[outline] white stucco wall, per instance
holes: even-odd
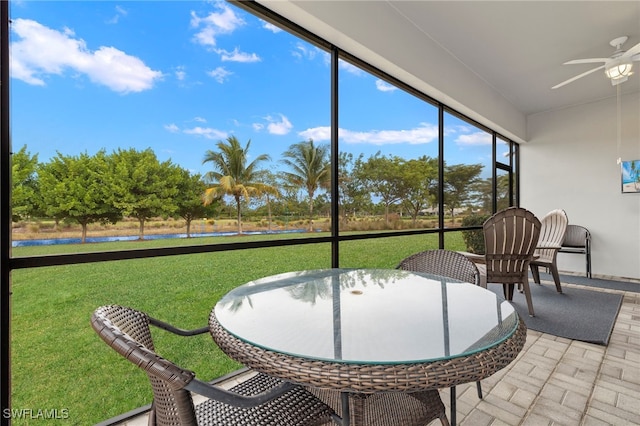
[[[552,209],[561,208],[567,212],[570,222],[587,227],[592,233],[592,270],[594,275],[607,275],[640,279],[640,193],[626,194],[621,193],[620,167],[616,161],[619,156],[624,160],[640,160],[640,93],[621,98],[621,110],[622,138],[618,149],[617,128],[617,102],[615,97],[597,102],[556,111],[538,114],[528,117],[529,143],[521,145],[521,205],[541,217]],[[558,254],[558,265],[560,270],[584,273],[584,257],[576,254]]]

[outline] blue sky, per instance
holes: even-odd
[[[101,149],[111,152],[118,148],[153,149],[161,161],[170,160],[193,172],[204,173],[210,169],[201,163],[206,150],[215,149],[215,143],[234,134],[243,144],[251,140],[251,155],[266,153],[274,160],[269,167],[277,170],[279,157],[292,144],[311,138],[318,143],[329,143],[330,105],[329,54],[225,2],[155,1],[94,2],[12,1],[10,5],[11,22],[11,125],[13,150],[25,146],[44,163],[58,151],[65,155],[92,154]],[[437,155],[437,109],[344,62],[340,68],[340,149],[367,156],[379,151],[408,158]],[[447,163],[490,163],[490,136],[450,116],[446,128]]]

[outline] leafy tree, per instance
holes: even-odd
[[[111,155],[111,165],[114,184],[113,193],[115,197],[114,204],[124,215],[137,218],[139,222],[139,239],[144,239],[144,225],[147,220],[156,217],[165,217],[173,215],[177,210],[176,198],[179,190],[178,185],[181,179],[181,169],[169,161],[159,162],[153,150],[147,149],[143,151],[119,149]]]
[[[100,151],[93,157],[85,153],[78,156],[66,156],[59,153],[49,162],[41,166],[38,172],[41,191],[41,196],[46,215],[58,219],[63,218],[77,222],[82,228],[82,244],[86,241],[88,225],[95,222],[108,223],[116,223],[121,217],[119,210],[115,208],[107,157],[104,151]]]
[[[474,209],[485,213],[489,213],[493,211],[493,178],[490,177],[485,179],[478,179],[472,189],[476,197],[475,202]],[[496,211],[509,207],[510,203],[509,184],[509,174],[502,174],[497,176],[496,185],[497,190],[495,195],[497,203],[496,207]]]
[[[438,160],[425,156],[419,158],[406,161],[402,166],[401,171],[405,179],[406,193],[402,203],[410,213],[413,223],[414,228],[417,222],[417,217],[422,210],[435,203],[437,191],[438,167]]]
[[[450,210],[452,219],[454,218],[455,210],[461,207],[471,200],[471,196],[477,188],[477,184],[483,168],[482,164],[455,164],[457,165],[445,166],[445,180],[444,203],[446,207]]]
[[[39,204],[37,171],[38,165],[38,154],[32,155],[27,151],[27,147],[25,144],[19,151],[12,154],[11,158],[12,164],[12,189],[11,196],[12,220],[15,222],[26,219],[37,213]]]
[[[346,223],[350,214],[355,217],[356,212],[366,209],[372,201],[370,195],[359,178],[357,173],[354,172],[355,165],[352,153],[340,152],[338,162],[338,172],[339,212],[342,221]]]
[[[191,238],[191,224],[194,219],[205,218],[212,212],[215,202],[205,206],[202,197],[206,187],[199,174],[191,175],[188,170],[181,169],[180,172],[181,176],[178,185],[178,192],[175,198],[175,202],[177,206],[176,214],[185,220],[187,229],[187,238]]]
[[[263,170],[258,172],[259,180],[267,185],[262,192],[261,196],[264,196],[266,202],[268,223],[268,231],[271,231],[272,227],[272,197],[277,199],[283,197],[278,187],[278,180],[276,176],[271,171],[267,170]]]
[[[402,167],[405,160],[397,156],[382,156],[379,151],[375,155],[370,157],[367,161],[363,162],[359,159],[356,163],[356,176],[364,183],[366,188],[374,195],[380,198],[384,208],[385,223],[389,224],[389,211],[391,206],[405,198],[408,190],[407,183],[403,176]]]
[[[484,254],[484,234],[482,229],[477,229],[473,230],[466,230],[462,231],[462,236],[467,248],[467,251],[478,254]],[[489,214],[472,214],[463,218],[461,225],[465,227],[482,226],[483,224],[490,216]]]
[[[485,213],[492,212],[493,206],[493,179],[490,177],[485,179],[479,179],[475,185],[475,189],[477,193],[478,198],[476,207]]]
[[[243,149],[236,136],[230,136],[225,141],[217,141],[218,151],[207,150],[202,163],[211,163],[214,170],[206,173],[204,177],[206,183],[213,185],[205,190],[203,199],[206,205],[221,196],[228,195],[233,197],[236,203],[238,234],[242,233],[241,199],[248,201],[252,195],[259,195],[271,190],[268,185],[258,181],[259,176],[258,164],[271,159],[267,154],[262,154],[256,157],[252,162],[247,164],[247,157],[251,141],[249,140]]]
[[[331,177],[330,165],[328,158],[330,150],[328,145],[315,145],[312,139],[291,145],[283,154],[284,158],[281,162],[290,168],[290,171],[284,173],[285,179],[294,186],[305,190],[308,198],[309,210],[309,231],[313,231],[313,218],[314,200],[316,192],[320,189],[329,189]]]
[[[496,211],[501,210],[510,206],[509,176],[509,174],[499,174],[496,179],[496,196],[497,202]]]
[[[295,218],[302,216],[298,213],[306,210],[299,198],[300,198],[300,193],[299,188],[286,181],[283,175],[281,185],[279,186],[281,194],[281,198],[280,199],[285,217],[285,221],[288,222],[290,218],[297,217]]]

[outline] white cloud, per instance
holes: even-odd
[[[115,8],[116,10],[116,14],[110,19],[105,22],[108,24],[117,24],[119,21],[120,17],[125,16],[127,16],[128,12],[123,8],[122,7],[117,5]]]
[[[185,68],[184,66],[178,66],[176,69],[175,73],[176,79],[180,81],[184,81],[186,77],[186,73]]]
[[[179,132],[179,129],[177,125],[173,123],[165,125],[164,126],[165,130],[166,130],[172,133],[176,133]]]
[[[484,132],[476,132],[468,134],[463,134],[459,136],[454,141],[459,145],[475,146],[490,145],[492,144],[492,138],[491,134]]]
[[[202,123],[206,123],[206,119],[202,117],[196,116],[198,117],[194,117],[194,121]]]
[[[208,139],[223,139],[227,137],[227,133],[216,129],[210,128],[200,127],[198,126],[193,128],[183,130],[183,133],[193,135],[200,136],[204,137]]]
[[[222,2],[217,2],[215,5],[219,12],[212,12],[204,17],[200,17],[195,12],[191,11],[191,26],[199,31],[194,35],[194,40],[199,44],[210,47],[216,46],[216,37],[221,34],[230,34],[237,28],[245,24],[244,20],[235,14],[235,11]]]
[[[227,70],[223,67],[218,67],[206,73],[212,77],[219,83],[223,83],[227,80],[229,76],[233,74],[233,73]]]
[[[384,92],[394,91],[398,88],[382,80],[378,79],[375,82],[377,90]]]
[[[363,70],[343,60],[339,60],[339,68],[345,71],[355,75],[360,76],[365,74]]]
[[[62,31],[57,31],[42,25],[36,21],[18,18],[13,21],[11,29],[21,39],[10,44],[12,76],[32,85],[45,85],[45,77],[50,74],[63,75],[65,70],[87,76],[92,82],[106,86],[112,90],[123,94],[151,89],[156,81],[162,79],[162,73],[151,69],[138,58],[127,54],[113,47],[102,46],[93,52],[88,49],[85,41],[76,37],[72,30],[66,28]]]
[[[289,120],[286,116],[282,114],[278,114],[278,117],[268,116],[264,117],[266,124],[257,122],[252,124],[252,128],[257,132],[262,132],[266,127],[268,134],[279,135],[285,135],[289,133],[293,127],[293,126]]]
[[[339,129],[339,138],[346,143],[357,144],[365,143],[375,145],[383,145],[404,143],[415,144],[425,144],[437,140],[438,136],[438,130],[437,126],[426,123],[421,123],[419,127],[406,130],[373,130],[364,132],[345,129]],[[323,127],[311,128],[299,133],[299,135],[306,139],[310,138],[317,141],[330,140],[331,135],[329,126]]]
[[[308,129],[304,131],[297,133],[305,139],[312,139],[315,141],[323,141],[331,139],[331,128],[328,126],[317,127]]]
[[[236,48],[231,52],[221,49],[217,50],[216,53],[221,54],[221,61],[228,61],[248,63],[251,62],[257,62],[261,61],[257,54],[253,53],[240,52],[238,48]]]
[[[297,42],[295,48],[291,53],[294,57],[298,59],[302,59],[313,60],[318,52],[316,48],[310,47],[302,43]]]
[[[270,123],[267,125],[267,129],[270,134],[279,135],[285,135],[289,133],[293,126],[285,115],[280,114],[280,118],[281,119],[277,120],[272,117],[266,117],[266,120]]]
[[[283,31],[282,29],[270,23],[266,22],[264,22],[263,27],[264,28],[274,33],[278,33]]]

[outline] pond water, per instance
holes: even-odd
[[[12,242],[12,247],[36,246],[40,246],[64,244],[76,244],[81,243],[81,237],[76,238],[61,238],[49,239],[21,240]],[[86,237],[86,243],[108,242],[119,241],[133,241],[138,240],[138,235],[131,236]],[[243,235],[283,234],[286,233],[298,233],[305,232],[305,229],[289,229],[291,230],[269,231],[249,231],[243,232]],[[149,240],[175,238],[188,238],[186,233],[178,234],[159,234],[145,235],[143,240]],[[229,236],[238,235],[237,232],[228,231],[230,232],[190,233],[192,238],[202,237],[223,236]]]

